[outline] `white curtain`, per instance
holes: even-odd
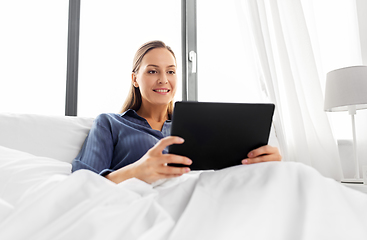
[[[356,120],[356,127],[357,131],[356,135],[357,139],[357,146],[359,165],[360,172],[360,176],[363,177],[363,166],[367,166],[367,123],[367,109],[357,111]],[[367,0],[356,0],[356,6],[358,18],[359,34],[361,53],[362,64],[367,66],[367,30],[366,32],[367,26],[367,14],[366,16],[367,8]]]
[[[269,97],[276,105],[276,112],[274,118],[274,122],[280,146],[284,161],[291,161],[302,162],[315,168],[324,176],[339,180],[343,177],[336,140],[334,138],[328,118],[323,109],[324,101],[319,69],[318,70],[319,60],[315,57],[318,53],[313,46],[304,14],[304,10],[300,0],[284,0],[280,1],[270,0],[245,0],[237,3],[243,6],[243,12],[252,32],[254,48],[256,47],[259,64]]]

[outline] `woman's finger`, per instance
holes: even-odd
[[[263,162],[276,161],[280,161],[279,155],[275,154],[269,154],[267,155],[263,155],[253,158],[248,158],[243,160],[242,163],[245,164],[249,164]]]
[[[179,164],[188,165],[188,166],[192,164],[192,162],[189,158],[172,154],[165,154],[160,158],[159,162],[161,162],[161,166],[158,171],[163,174],[181,174],[186,173],[190,171],[190,168],[188,167],[180,167],[170,166],[167,164],[172,163]]]
[[[256,149],[250,152],[247,159],[242,160],[242,164],[248,164],[261,162],[274,161],[281,161],[281,156],[279,152],[278,148],[267,145]]]
[[[192,164],[192,160],[184,156],[177,155],[173,154],[163,154],[161,158],[160,157],[160,162],[162,162],[166,164],[173,163],[177,164],[190,165]]]
[[[162,167],[164,168],[159,169],[159,173],[161,174],[168,175],[182,175],[182,174],[190,172],[190,168],[186,167],[177,167],[167,166]]]
[[[279,150],[275,147],[269,146],[270,145],[267,145],[263,146],[249,152],[248,155],[249,158],[253,158],[263,155],[267,154],[271,154],[276,152]]]
[[[184,141],[184,139],[180,137],[173,136],[169,136],[162,139],[153,147],[148,151],[153,155],[162,154],[162,151],[167,147],[173,144],[182,144]]]

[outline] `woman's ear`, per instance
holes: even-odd
[[[137,88],[138,86],[139,88],[139,86],[136,80],[136,73],[132,72],[132,82],[133,86]]]

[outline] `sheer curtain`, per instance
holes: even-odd
[[[238,1],[239,15],[243,14],[252,32],[254,46],[257,51],[258,61],[269,96],[276,105],[276,110],[274,121],[281,150],[285,161],[291,161],[302,162],[315,168],[324,176],[339,180],[343,177],[337,146],[328,117],[323,109],[323,91],[325,74],[319,48],[317,36],[314,32],[315,22],[306,21],[305,12],[313,16],[312,5],[303,3],[299,0],[286,0],[282,1],[266,0],[250,0],[246,1]]]
[[[367,165],[367,147],[366,149],[367,143],[367,110],[359,110],[356,115],[357,143],[358,157],[360,165],[360,176],[363,176],[362,171],[362,167]],[[359,34],[360,43],[361,51],[362,64],[367,66],[367,31],[366,33],[367,25],[367,14],[366,16],[367,8],[367,1],[363,0],[356,0],[356,6],[358,18]]]

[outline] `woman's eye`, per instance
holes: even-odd
[[[169,74],[175,74],[175,71],[168,71]]]
[[[150,70],[151,71],[147,71],[149,72],[147,73],[154,74],[158,72],[154,70]]]

